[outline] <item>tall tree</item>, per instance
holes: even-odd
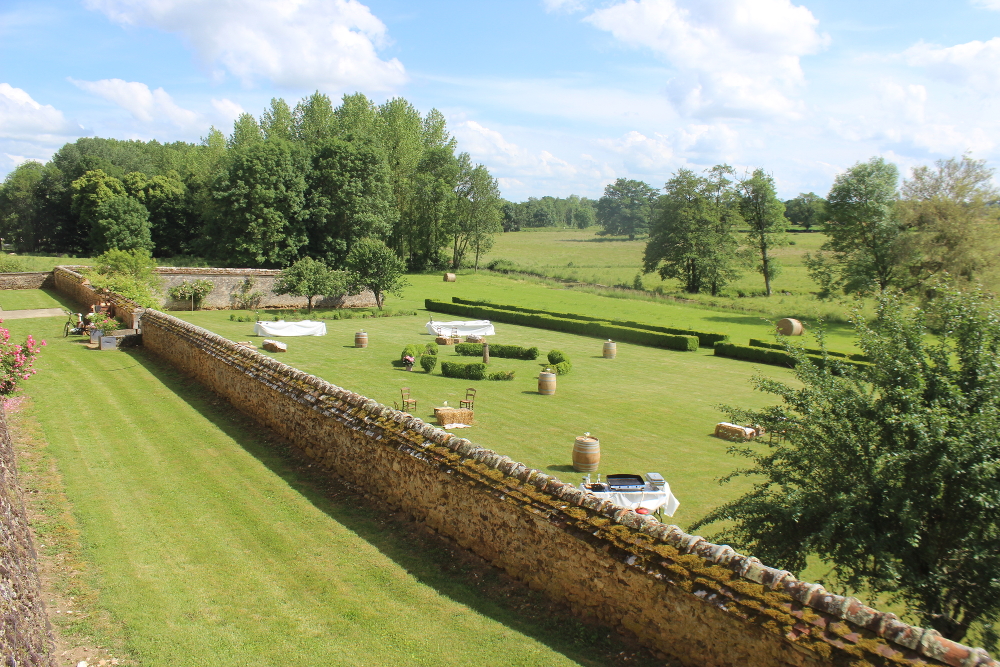
[[[832,253],[833,263],[821,253],[815,257],[807,256],[807,267],[826,293],[837,287],[848,293],[860,293],[874,290],[883,291],[898,279],[909,249],[903,237],[904,229],[899,221],[896,208],[898,173],[896,166],[880,157],[874,157],[866,162],[860,162],[837,176],[827,198],[828,221],[825,226],[829,239],[821,248]]]
[[[770,255],[774,248],[785,245],[785,226],[784,207],[775,194],[773,178],[758,168],[737,183],[740,212],[744,221],[749,228],[747,239],[757,253],[760,261],[758,269],[764,277],[766,295],[771,297],[772,291],[771,282],[780,270],[780,263]]]
[[[272,98],[268,110],[261,116],[260,125],[264,139],[274,141],[290,141],[294,139],[295,129],[292,111],[286,101],[281,98]]]
[[[340,105],[334,111],[338,136],[374,137],[376,133],[377,108],[373,102],[362,93],[355,93],[349,95],[345,94]]]
[[[631,241],[638,235],[648,231],[653,208],[657,198],[657,190],[642,181],[620,178],[605,187],[604,194],[596,204],[596,222],[603,227],[606,233],[617,235],[627,235]]]
[[[453,246],[453,268],[459,268],[465,252],[470,248],[475,256],[475,268],[477,271],[480,257],[492,247],[494,235],[501,231],[501,200],[497,184],[483,165],[472,166],[467,154],[463,153],[460,157],[461,169],[457,191],[458,195]]]
[[[250,113],[242,113],[234,123],[233,131],[228,140],[227,144],[228,148],[233,149],[240,148],[259,143],[264,140],[264,135],[258,122]]]
[[[317,91],[308,98],[304,99],[297,104],[293,112],[295,132],[295,136],[298,140],[307,144],[315,144],[335,135],[337,131],[337,122],[332,103],[328,96]]]
[[[322,262],[308,257],[304,257],[282,271],[277,278],[274,289],[276,294],[289,294],[295,296],[303,296],[307,298],[308,312],[312,312],[313,300],[316,296],[342,296],[347,289],[345,276],[340,272],[333,271]]]
[[[440,269],[447,265],[447,260],[442,257],[442,250],[447,245],[457,212],[457,189],[461,166],[450,145],[438,145],[425,150],[414,178],[414,205],[412,210],[414,237],[410,239],[411,255],[409,265],[412,270]]]
[[[379,106],[376,119],[376,130],[380,143],[385,151],[399,222],[387,243],[402,257],[409,257],[411,253],[410,239],[417,233],[412,226],[413,177],[422,155],[423,147],[423,126],[420,114],[410,103],[401,98],[394,98]]]
[[[151,251],[153,247],[148,211],[140,201],[130,196],[113,196],[101,201],[93,213],[90,246],[94,252],[104,252],[113,249],[127,251],[134,250]]]
[[[988,168],[984,160],[974,160],[967,154],[958,159],[938,160],[933,168],[922,166],[914,168],[910,179],[903,182],[900,210],[902,223],[912,232],[915,255],[908,269],[907,278],[914,285],[921,285],[929,278],[944,272],[968,281],[979,279],[988,271],[1000,264],[997,251],[1000,232],[1000,212],[997,208],[1000,192],[992,182],[993,170]]]
[[[901,600],[927,624],[952,640],[961,640],[973,624],[991,625],[1000,618],[1000,503],[1000,368],[1000,309],[982,294],[941,287],[929,310],[937,336],[931,337],[924,311],[911,309],[889,291],[878,295],[878,317],[871,322],[856,314],[857,343],[872,362],[862,369],[845,368],[828,356],[823,367],[812,364],[796,346],[785,346],[798,360],[795,386],[764,377],[754,378],[757,389],[781,398],[782,404],[761,410],[725,408],[735,422],[754,424],[785,434],[783,440],[731,449],[752,464],[723,479],[750,476],[753,489],[697,521],[692,529],[720,520],[731,524],[714,538],[745,549],[767,563],[798,573],[813,554],[833,566],[834,582],[856,591],[865,589]]]
[[[232,151],[225,168],[220,171],[213,185],[213,194],[218,205],[205,233],[214,257],[227,263],[248,266],[281,266],[296,261],[307,242],[305,199],[306,183],[303,175],[306,170],[302,156],[293,146],[284,142],[261,141]]]
[[[727,164],[711,168],[704,178],[687,169],[679,169],[664,187],[665,193],[658,205],[659,213],[650,229],[650,237],[644,252],[644,269],[646,273],[656,271],[663,278],[673,278],[681,280],[687,293],[698,293],[706,290],[716,296],[726,284],[740,275],[738,267],[743,261],[735,231],[739,215],[735,192],[729,177],[733,171]]]
[[[33,252],[39,247],[41,227],[39,218],[41,206],[41,200],[39,191],[44,171],[43,165],[33,161],[27,161],[17,166],[14,171],[9,173],[0,187],[0,235],[8,242],[13,243],[19,252]]]
[[[372,139],[363,137],[348,141],[333,137],[322,142],[312,155],[312,167],[308,176],[309,252],[333,267],[341,267],[353,245],[359,238],[370,237],[383,239],[388,237],[396,218],[388,172],[383,152]]]

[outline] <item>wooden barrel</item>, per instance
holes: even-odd
[[[355,348],[366,348],[368,344],[368,336],[366,332],[360,331],[355,334]]]
[[[609,340],[604,343],[603,348],[603,357],[607,359],[614,359],[616,356],[616,343],[609,339]]]
[[[778,321],[776,328],[779,333],[788,336],[798,336],[802,334],[803,330],[802,323],[798,320],[790,318],[785,318]]]
[[[456,274],[452,273],[445,273],[444,276],[444,282],[455,282],[456,280]]]
[[[572,454],[573,466],[575,471],[580,472],[595,472],[598,468],[600,457],[600,447],[598,439],[590,436],[580,436],[576,438]]]
[[[554,395],[556,388],[556,374],[551,372],[540,372],[538,379],[538,393],[544,395]]]

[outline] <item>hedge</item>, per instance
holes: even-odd
[[[715,347],[715,355],[792,368],[797,364],[794,357],[783,349],[726,343],[717,343]],[[835,361],[846,366],[851,366],[857,368],[861,368],[871,365],[863,362],[853,361],[840,357],[834,357]],[[819,367],[823,367],[826,363],[823,355],[806,354],[806,358]]]
[[[488,319],[492,321],[593,337],[603,339],[610,339],[637,344],[686,351],[696,351],[699,346],[699,338],[693,335],[672,335],[651,330],[622,326],[605,321],[590,321],[558,317],[550,315],[507,310],[498,307],[476,306],[426,299],[425,308],[430,311],[439,312],[475,319]]]
[[[572,364],[564,352],[554,349],[548,353],[547,358],[553,369],[557,375],[564,375],[569,373],[572,368]]]
[[[441,368],[442,374],[446,377],[474,380],[483,380],[485,376],[487,365],[482,362],[466,364],[455,362],[441,361]]]
[[[850,354],[828,350],[825,352],[830,356],[848,359],[860,362],[869,362],[870,360],[866,355],[860,354]],[[767,342],[759,339],[752,338],[748,341],[750,346],[784,350],[785,348],[783,344]],[[804,348],[805,352],[810,355],[822,356],[823,350],[816,348]]]
[[[491,357],[519,359],[524,360],[534,360],[538,358],[539,351],[537,347],[526,348],[521,346],[491,343],[489,349]],[[484,346],[480,343],[459,343],[454,346],[455,352],[463,356],[482,356]]]
[[[517,312],[552,316],[567,319],[595,322],[607,322],[615,325],[675,335],[691,335],[699,337],[699,345],[703,347],[713,347],[716,342],[729,341],[729,337],[727,334],[669,327],[654,325],[627,320],[608,319],[570,313],[565,313],[520,307],[511,305],[494,304],[487,301],[478,301],[463,299],[459,297],[452,297],[452,302],[458,304],[487,307]]]
[[[438,357],[434,354],[424,354],[420,359],[420,364],[424,371],[428,373],[432,372],[436,366],[438,362]]]

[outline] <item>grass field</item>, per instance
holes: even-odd
[[[44,290],[0,290],[0,309],[5,310],[37,309],[63,307],[69,310],[75,310],[79,308],[79,304],[67,299],[56,291],[48,289]]]
[[[439,543],[405,533],[357,498],[330,493],[307,467],[289,456],[260,429],[206,391],[140,352],[87,350],[79,337],[62,338],[57,319],[12,321],[15,337],[31,332],[50,341],[39,361],[39,374],[28,383],[30,418],[36,421],[63,478],[99,602],[119,631],[125,652],[142,666],[329,665],[615,665],[612,655],[623,650],[603,632],[587,628],[541,605],[545,614],[532,613],[530,594],[509,589],[492,574],[470,571],[461,558]],[[78,612],[75,631],[88,634],[86,615]]]

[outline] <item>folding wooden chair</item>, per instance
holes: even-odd
[[[471,410],[474,409],[474,404],[476,393],[476,388],[467,388],[466,396],[465,399],[460,400],[460,408],[467,408]]]
[[[410,387],[405,387],[401,388],[402,410],[407,411],[410,409],[416,409],[417,405],[416,399],[410,398]]]

